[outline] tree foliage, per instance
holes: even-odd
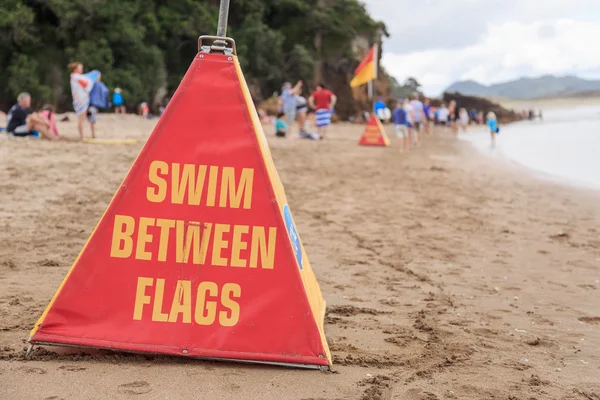
[[[389,77],[391,85],[391,96],[396,99],[401,98],[407,98],[415,93],[418,93],[422,95],[421,91],[418,89],[422,86],[414,77],[408,77],[402,85],[395,79],[393,77]]]
[[[156,106],[174,92],[197,51],[198,35],[216,33],[219,0],[3,0],[0,4],[0,105],[6,109],[19,91],[30,91],[37,103],[47,102],[55,104],[61,109],[69,109],[71,99],[66,65],[73,61],[81,61],[87,70],[96,69],[102,71],[103,81],[111,88],[121,86],[127,106],[132,107],[142,101],[149,101]],[[343,58],[353,59],[352,42],[359,35],[373,37],[380,24],[372,20],[359,0],[234,0],[231,6],[228,34],[236,40],[240,61],[254,96],[261,99],[278,90],[283,81],[312,80],[316,71],[322,63]]]

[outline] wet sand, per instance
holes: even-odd
[[[357,147],[361,126],[336,125],[324,142],[269,138],[275,163],[286,188],[289,203],[328,306],[325,330],[334,358],[333,373],[182,359],[97,352],[90,355],[53,353],[57,348],[37,348],[30,360],[23,359],[28,332],[49,301],[122,180],[142,145],[123,146],[53,143],[22,139],[0,139],[0,399],[391,399],[414,400],[457,399],[600,399],[600,194],[538,180],[523,170],[486,157],[444,132],[425,139],[420,150],[402,155],[395,149]],[[102,115],[98,136],[146,138],[153,126],[153,121]],[[58,125],[68,136],[75,137],[75,122]]]

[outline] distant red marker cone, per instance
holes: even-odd
[[[383,126],[377,117],[373,114],[372,114],[363,134],[360,139],[358,145],[374,146],[390,146],[390,141],[386,134]]]

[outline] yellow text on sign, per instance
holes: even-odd
[[[148,178],[151,184],[147,187],[146,196],[149,202],[160,203],[167,201],[173,204],[202,205],[211,207],[251,209],[254,172],[254,168],[242,168],[239,178],[236,182],[236,172],[234,167],[225,167],[189,164],[169,163],[162,161],[151,161]]]
[[[125,215],[115,215],[110,256],[114,258],[133,258],[137,260],[184,263],[190,263],[198,265],[206,265],[274,269],[277,227],[273,227],[204,223],[189,221],[142,217],[138,219]]]
[[[133,316],[133,320],[150,320],[154,322],[159,322],[195,324],[207,326],[217,323],[222,326],[227,327],[235,326],[239,322],[240,307],[237,301],[241,296],[241,287],[235,283],[225,283],[221,288],[214,282],[207,281],[201,282],[196,286],[192,286],[192,281],[186,280],[177,280],[174,295],[165,298],[165,279],[144,277],[138,277]]]

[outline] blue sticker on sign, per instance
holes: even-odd
[[[300,269],[301,270],[303,269],[302,260],[302,249],[300,243],[299,237],[296,229],[293,223],[291,213],[287,204],[285,204],[283,210],[284,218],[287,230],[291,243],[294,252]]]

